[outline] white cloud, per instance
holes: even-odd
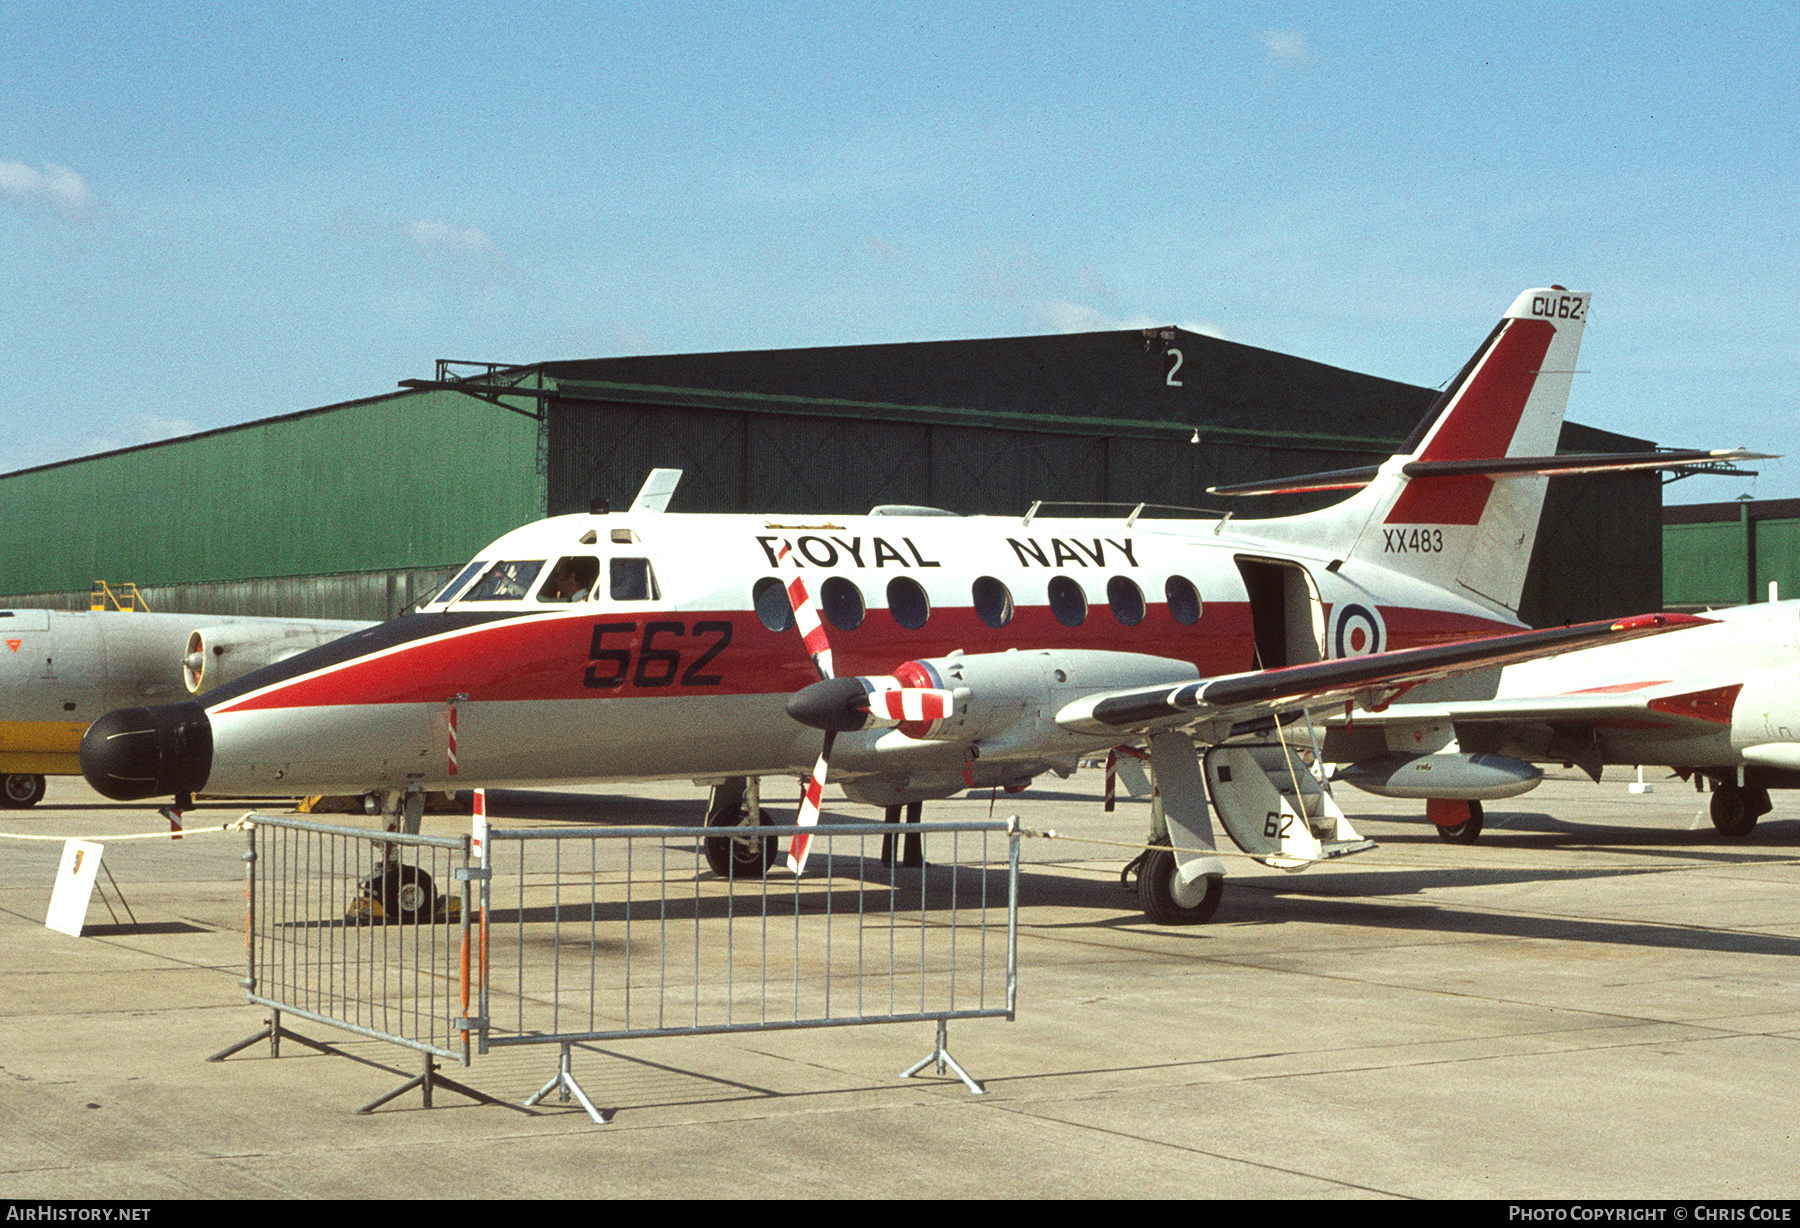
[[[394,220],[381,218],[355,206],[341,211],[334,220],[337,232],[373,259],[398,262],[398,267],[430,278],[480,287],[493,287],[516,276],[510,260],[500,246],[476,225],[460,225],[435,217]]]
[[[418,219],[397,224],[398,233],[436,276],[467,284],[490,288],[512,279],[515,275],[511,262],[501,248],[476,226],[459,226],[437,219]]]
[[[428,254],[489,256],[497,254],[496,244],[476,227],[459,228],[440,220],[415,220],[404,224],[402,230],[408,240],[419,250]]]
[[[94,203],[92,194],[80,175],[66,167],[50,163],[34,168],[24,163],[0,160],[0,191],[18,202],[26,204],[45,204],[60,210],[73,213],[85,211]]]
[[[1303,33],[1297,26],[1283,30],[1265,30],[1259,36],[1270,61],[1284,65],[1299,66],[1311,63],[1315,57],[1307,43]]]

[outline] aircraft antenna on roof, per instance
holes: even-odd
[[[665,512],[684,471],[680,469],[652,469],[629,509],[633,513],[660,513]]]

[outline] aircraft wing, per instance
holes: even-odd
[[[1285,710],[1352,704],[1379,712],[1411,688],[1425,682],[1608,643],[1614,643],[1706,624],[1711,620],[1689,615],[1659,614],[1518,633],[1192,681],[1173,686],[1138,688],[1094,695],[1067,705],[1056,716],[1059,726],[1086,732],[1144,733],[1221,722],[1237,722]]]
[[[1379,712],[1359,712],[1344,722],[1354,727],[1407,724],[1436,721],[1489,724],[1614,725],[1655,726],[1675,729],[1685,726],[1707,727],[1729,722],[1742,681],[1695,686],[1691,680],[1684,682],[1650,681],[1593,691],[1396,705]]]

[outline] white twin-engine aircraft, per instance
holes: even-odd
[[[1384,710],[1333,718],[1323,745],[1326,760],[1347,765],[1334,778],[1381,795],[1423,799],[1442,839],[1474,843],[1483,827],[1482,801],[1513,796],[1535,787],[1542,773],[1530,762],[1560,762],[1580,767],[1597,782],[1607,765],[1663,765],[1700,785],[1711,781],[1711,821],[1725,837],[1745,838],[1771,808],[1770,789],[1800,789],[1800,603],[1790,599],[1709,612],[1709,623],[1665,644],[1644,642],[1577,651],[1420,688]]]
[[[1140,900],[1158,922],[1205,921],[1217,906],[1224,867],[1215,847],[1207,799],[1237,843],[1270,864],[1293,868],[1367,847],[1301,760],[1296,713],[1380,707],[1420,682],[1703,621],[1674,615],[1524,632],[1515,616],[1548,474],[1735,457],[1731,454],[1553,456],[1590,296],[1555,287],[1522,293],[1398,455],[1371,470],[1323,475],[1312,488],[1362,488],[1325,511],[1265,520],[959,516],[918,507],[880,507],[862,516],[668,515],[675,471],[657,471],[628,512],[554,517],[501,536],[418,612],[262,669],[189,702],[112,712],[87,731],[80,758],[89,783],[114,800],[190,794],[377,793],[396,820],[416,819],[421,792],[484,785],[676,778],[723,781],[734,805],[715,804],[708,821],[760,821],[747,780],[808,774],[798,824],[814,821],[826,776],[856,801],[894,807],[978,787],[1015,787],[1121,745],[1146,748],[1157,783],[1150,854],[1138,862]],[[725,871],[766,870],[772,839],[726,839]],[[788,864],[803,867],[806,831],[798,831]]]
[[[45,776],[79,774],[78,749],[85,730],[95,717],[128,705],[159,702],[187,693],[191,695],[371,625],[364,621],[282,619],[105,610],[19,609],[0,609],[0,808],[35,806],[46,794]]]

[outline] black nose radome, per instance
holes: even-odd
[[[94,722],[83,735],[79,756],[84,777],[95,790],[112,800],[129,801],[198,791],[209,776],[213,749],[211,724],[200,702],[191,702],[114,710]]]

